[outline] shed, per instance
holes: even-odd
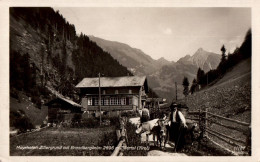
[[[82,106],[75,102],[71,100],[64,97],[58,96],[58,97],[52,100],[45,104],[47,107],[48,105],[48,122],[53,123],[64,121],[71,121],[74,115],[77,114],[82,114],[82,109],[81,111]]]

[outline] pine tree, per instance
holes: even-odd
[[[206,84],[205,83],[204,79],[205,77],[205,73],[200,67],[197,72],[197,84],[202,85]]]
[[[226,49],[224,45],[223,45],[221,49],[222,53],[221,62],[225,62],[226,60],[226,53],[225,55]]]
[[[191,94],[193,94],[196,90],[197,85],[197,81],[194,77],[194,79],[192,83],[192,87],[191,85],[190,90]]]
[[[222,75],[226,72],[227,68],[227,64],[226,53],[225,55],[226,49],[224,45],[223,45],[220,50],[221,50],[222,54],[221,60],[217,68],[221,75]]]
[[[183,92],[183,93],[185,96],[186,97],[189,93],[189,82],[187,77],[184,77],[183,81],[183,85],[182,83],[184,89]]]

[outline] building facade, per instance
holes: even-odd
[[[99,110],[99,92],[100,96],[101,102],[100,100],[101,110],[104,115],[113,116],[117,115],[122,111],[130,111],[128,110],[136,111],[143,108],[145,103],[146,97],[147,92],[148,94],[148,89],[147,80],[145,76],[126,76],[122,77],[112,77],[90,78],[85,78],[75,87],[80,89],[80,95],[82,110],[93,116],[98,116]],[[99,89],[100,86],[100,91]]]

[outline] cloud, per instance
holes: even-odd
[[[242,36],[239,36],[235,37],[235,38],[230,40],[229,43],[232,44],[238,44],[242,42],[243,41],[243,37]]]
[[[228,41],[225,39],[221,39],[219,40],[220,44],[227,44]]]
[[[163,33],[167,35],[171,35],[172,33],[172,32],[171,28],[167,28],[163,30]]]
[[[243,41],[243,37],[241,36],[236,36],[236,37],[224,39],[220,39],[219,41],[221,45],[224,44],[227,50],[227,52],[233,53],[236,48],[239,47],[240,47],[240,46]]]

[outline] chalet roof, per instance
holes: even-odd
[[[72,105],[72,106],[81,107],[82,107],[82,106],[75,102],[69,99],[63,97],[59,97],[60,99]]]
[[[61,100],[73,106],[78,107],[82,107],[82,106],[75,102],[71,100],[61,96],[56,96],[58,97],[54,99],[47,103],[46,104],[47,106],[53,103],[58,100]]]
[[[148,84],[146,82],[146,76],[125,76],[121,77],[101,77],[100,80],[101,87],[128,87],[143,86],[144,84]],[[99,78],[97,77],[95,78],[84,78],[81,82],[76,85],[76,88],[84,88],[99,87]]]

